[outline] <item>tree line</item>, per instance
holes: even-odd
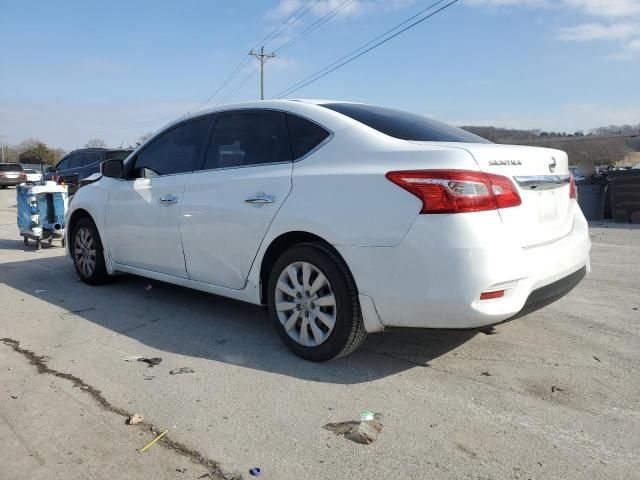
[[[3,145],[3,158],[5,163],[41,164],[54,165],[68,152],[63,149],[49,146],[43,141],[37,138],[29,138],[16,145]],[[107,143],[103,140],[98,138],[88,139],[86,144],[81,148],[108,148]],[[152,133],[150,132],[143,135],[136,141],[134,145],[130,145],[126,148],[132,149],[140,145],[151,137]]]

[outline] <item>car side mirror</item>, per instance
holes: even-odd
[[[105,177],[114,178],[121,178],[124,169],[123,165],[123,161],[119,159],[112,159],[101,162],[100,169],[101,174]]]
[[[55,167],[50,166],[45,169],[45,173],[54,173],[56,171]]]

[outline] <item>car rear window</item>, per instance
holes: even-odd
[[[0,164],[0,171],[22,171],[23,169],[21,165],[15,164]]]
[[[487,140],[464,130],[444,123],[411,113],[393,109],[368,105],[345,103],[328,103],[321,106],[345,115],[378,131],[392,137],[405,140],[420,141],[479,143],[492,143]]]

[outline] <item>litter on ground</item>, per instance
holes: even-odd
[[[367,445],[376,441],[383,427],[381,414],[374,414],[374,418],[370,420],[341,422],[339,423],[327,423],[323,428],[337,435],[343,436],[349,440],[360,444]],[[362,412],[365,413],[372,413],[370,412]]]
[[[171,375],[183,374],[188,373],[194,373],[194,370],[188,367],[182,367],[180,368],[171,370],[169,373]]]
[[[142,423],[144,419],[142,415],[136,414],[135,414],[131,416],[126,420],[126,424],[131,425],[136,425]]]
[[[141,357],[136,360],[145,363],[147,363],[149,368],[158,365],[162,362],[162,358],[158,357],[147,358],[145,357]]]

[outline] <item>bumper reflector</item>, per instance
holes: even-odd
[[[493,299],[500,298],[504,297],[505,291],[506,290],[496,290],[498,291],[485,292],[481,293],[480,298],[480,300],[488,300]]]

